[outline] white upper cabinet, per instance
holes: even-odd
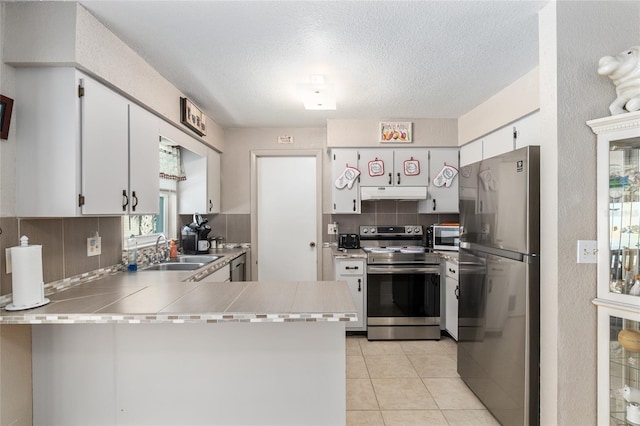
[[[100,84],[88,78],[82,78],[81,83],[84,89],[84,94],[81,98],[82,124],[82,194],[85,203],[81,206],[83,214],[104,214],[108,215],[127,214],[157,214],[159,207],[159,160],[158,151],[159,133],[158,118]]]
[[[460,148],[460,168],[465,166],[483,160],[483,143],[482,139],[478,139],[465,145]]]
[[[539,126],[539,112],[536,111],[488,134],[465,145],[460,148],[460,165],[461,167],[517,149],[527,146],[540,144],[539,137],[540,133]]]
[[[429,185],[427,195],[427,199],[419,202],[418,207],[419,213],[459,213],[459,198],[458,194],[459,178],[458,174],[459,162],[459,152],[458,148],[430,148],[428,152],[428,169]]]
[[[362,174],[361,175],[360,186],[366,186],[384,187],[397,186],[429,186],[428,167],[428,148],[422,148],[402,149],[376,148],[371,149],[359,149],[360,156],[359,165]]]
[[[207,214],[215,214],[221,212],[221,155],[217,152],[209,148],[207,155],[208,161],[207,180],[208,178],[207,193],[208,195]]]
[[[393,176],[394,172],[394,161],[393,150],[387,149],[360,149],[359,152],[360,157],[358,165],[361,172],[360,181],[360,186],[374,186],[378,187],[393,186],[394,184]]]
[[[85,202],[81,205],[83,214],[125,214],[129,203],[124,201],[129,199],[128,184],[128,103],[126,99],[87,77],[82,77],[79,84],[84,90],[84,95],[80,97],[81,113],[82,177],[81,192]]]
[[[130,197],[129,208],[131,214],[157,214],[159,209],[159,202],[158,198],[159,190],[159,118],[134,104],[129,104],[129,111],[129,190]]]
[[[429,150],[417,148],[418,149],[394,149],[394,173],[393,178],[395,186],[429,186],[428,164],[429,158]]]
[[[357,172],[353,169],[358,169],[358,151],[355,149],[331,149],[331,155],[332,179],[331,183],[332,195],[332,213],[357,214],[361,212],[359,177],[353,178]]]
[[[150,207],[134,213],[158,213],[158,125],[157,119],[118,94],[73,68],[22,68],[17,71],[17,96],[20,100],[17,109],[23,120],[18,121],[17,178],[17,214],[21,217],[71,217],[81,215],[112,215],[132,213],[134,205],[145,198]],[[141,158],[145,167],[138,168],[130,183],[130,147],[135,158]],[[146,184],[138,189],[131,186],[142,180],[149,182],[155,179],[155,184]],[[130,122],[130,106],[135,119]],[[136,190],[136,197],[131,193]]]
[[[191,147],[194,151],[190,149],[182,149],[182,158],[186,176],[186,180],[178,183],[178,194],[179,198],[178,207],[179,214],[192,214],[196,213],[205,214],[214,214],[220,212],[220,154],[206,147],[202,144],[197,144],[200,146]]]

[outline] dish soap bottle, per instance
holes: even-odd
[[[132,234],[127,241],[127,253],[128,257],[127,270],[130,271],[137,271],[137,241],[134,235]]]
[[[177,247],[174,239],[171,239],[170,244],[170,259],[174,259],[177,258]]]

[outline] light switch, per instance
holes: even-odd
[[[597,241],[593,240],[577,240],[577,263],[597,263],[597,253],[598,255]]]

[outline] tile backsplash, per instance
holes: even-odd
[[[223,237],[225,242],[242,243],[247,243],[251,241],[251,214],[216,214],[204,216],[209,220],[208,224],[212,229],[208,237],[215,237],[219,236]],[[183,227],[194,221],[191,215],[179,215],[178,234]]]
[[[338,225],[338,233],[359,233],[359,225],[408,225],[417,224],[426,227],[434,223],[449,222],[458,222],[459,218],[459,214],[430,214],[418,213],[418,201],[412,201],[380,200],[362,202],[361,207],[361,214],[323,214],[323,242],[332,242],[337,241],[335,237],[326,233],[327,225],[335,221]]]
[[[13,217],[0,218],[0,295],[11,293],[11,274],[6,274],[6,265],[5,248],[19,245],[19,236],[26,235],[29,239],[30,244],[42,245],[43,277],[45,283],[49,283],[122,263],[122,217],[95,217],[32,219],[20,219]],[[342,215],[323,214],[322,218],[323,242],[336,242],[335,237],[326,233],[327,225],[334,221],[338,223],[339,233],[357,233],[360,224],[386,225],[418,224],[424,226],[439,222],[458,221],[458,214],[417,214],[417,202],[384,200],[386,201],[362,202],[362,213],[358,215]],[[210,236],[222,236],[226,242],[245,243],[251,241],[251,214],[217,214],[208,216],[209,224],[212,228]],[[86,239],[94,234],[98,232],[102,239],[102,255],[88,257],[86,251]],[[179,216],[178,233],[183,226],[191,222],[192,216]]]
[[[11,293],[11,274],[6,274],[6,258],[4,254],[6,248],[19,245],[19,236],[26,235],[29,239],[29,244],[42,246],[43,280],[48,283],[121,263],[122,249],[122,217],[82,217],[80,218],[22,219],[12,218],[0,218],[0,295]],[[102,237],[102,255],[87,257],[87,238],[97,233]]]

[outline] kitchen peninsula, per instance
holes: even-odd
[[[83,425],[88,424],[190,424],[225,425],[258,424],[303,425],[346,423],[345,354],[345,323],[356,320],[355,309],[345,282],[237,282],[217,283],[188,281],[189,272],[140,272],[134,273],[116,273],[48,295],[52,303],[39,308],[15,312],[0,311],[0,324],[31,324],[33,340],[33,424]]]

